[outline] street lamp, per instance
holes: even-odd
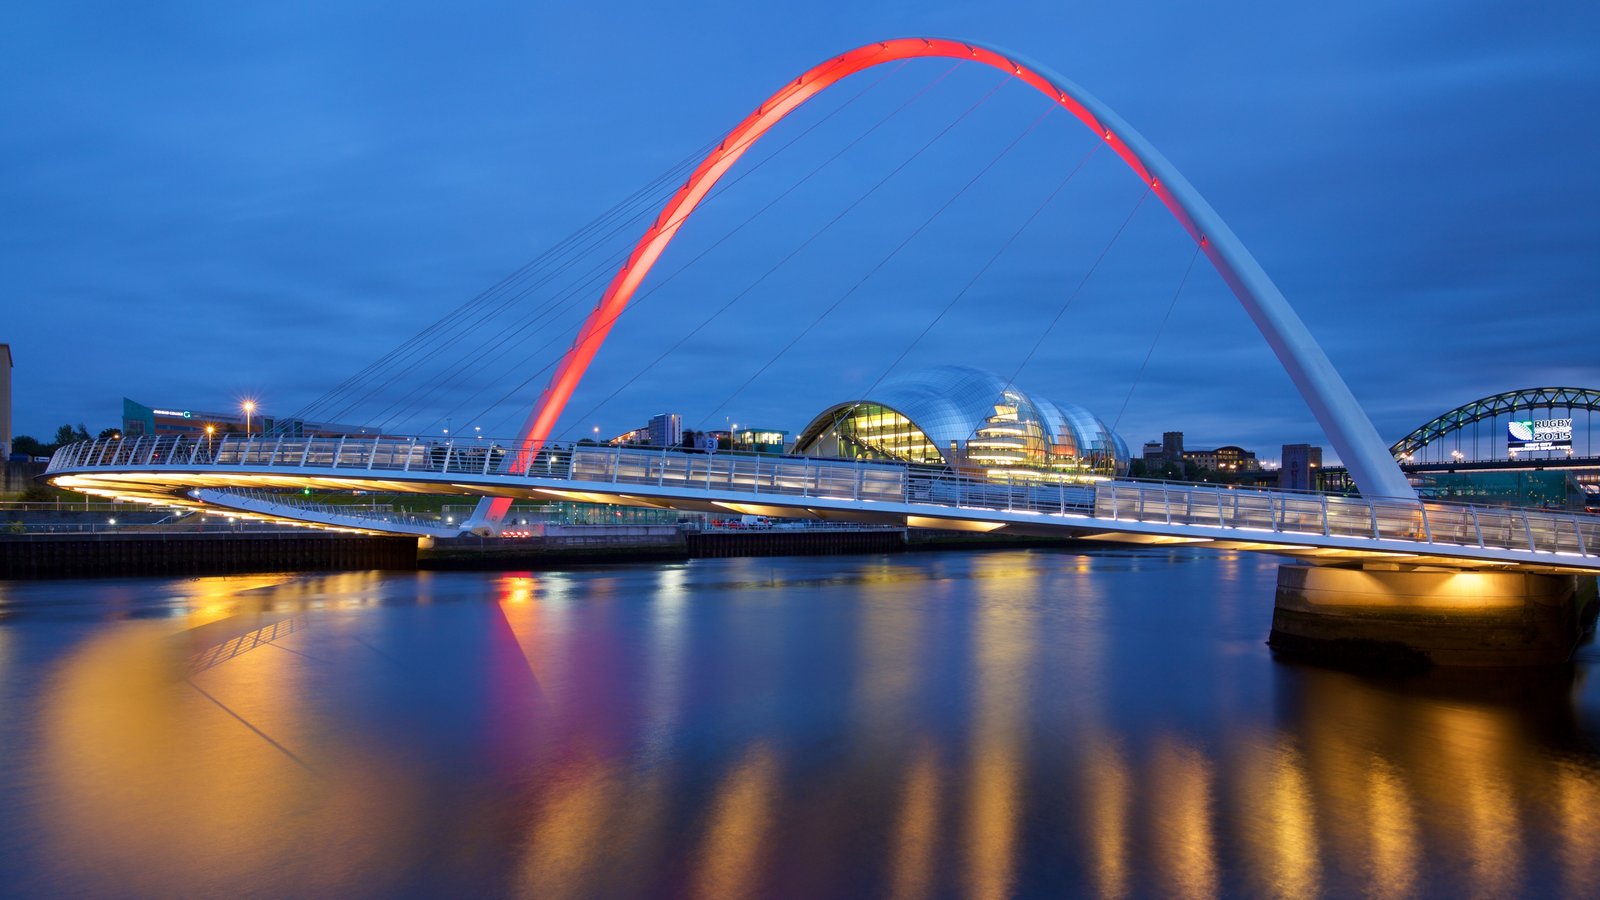
[[[208,454],[214,453],[213,442],[213,438],[215,431],[215,424],[207,424],[205,427],[205,431],[207,435]]]
[[[248,437],[252,429],[251,425],[252,415],[256,408],[256,402],[252,399],[248,399],[242,402],[242,408],[246,416],[246,433]]]

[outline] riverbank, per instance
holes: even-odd
[[[537,538],[462,537],[419,541],[408,537],[375,537],[303,531],[232,533],[191,533],[147,530],[134,533],[0,535],[0,579],[232,574],[247,572],[389,570],[490,571],[516,569],[540,570],[621,563],[670,562],[701,558],[833,555],[912,552],[925,550],[1092,546],[1092,542],[1055,538],[1008,537],[955,532],[882,528],[824,528],[688,531],[670,525],[588,526],[550,526]]]
[[[287,532],[215,533],[164,532],[0,535],[0,579],[107,577],[146,575],[207,575],[291,571],[411,570],[417,568],[416,540],[408,537],[379,537],[298,531]]]

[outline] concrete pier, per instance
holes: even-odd
[[[1438,666],[1512,666],[1551,665],[1565,662],[1594,624],[1596,605],[1595,577],[1587,576],[1478,571],[1402,570],[1398,567],[1345,568],[1286,565],[1279,569],[1270,645],[1276,652],[1346,666],[1415,670]]]

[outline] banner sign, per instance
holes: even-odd
[[[1513,420],[1508,422],[1507,449],[1513,451],[1563,450],[1572,448],[1572,418],[1553,418],[1534,420]]]

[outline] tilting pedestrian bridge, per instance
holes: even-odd
[[[1290,555],[1330,564],[1384,561],[1410,566],[1482,567],[1546,573],[1600,572],[1600,516],[1455,503],[1250,489],[1230,486],[1111,480],[1079,483],[995,480],[899,463],[569,445],[521,454],[496,442],[393,437],[299,438],[269,435],[218,439],[163,437],[83,442],[63,447],[52,458],[45,477],[61,488],[136,501],[216,508],[238,514],[365,531],[441,536],[458,534],[475,523],[452,526],[424,518],[365,514],[359,507],[299,504],[299,491],[363,491],[571,501],[1029,535],[1069,536],[1144,544],[1189,543]]]

